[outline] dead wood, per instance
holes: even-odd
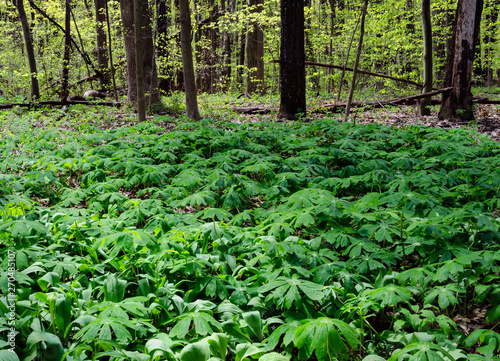
[[[353,102],[352,105],[354,107],[361,107],[378,108],[382,107],[386,105],[410,105],[415,104],[416,100],[429,97],[443,93],[446,91],[451,90],[451,86],[447,88],[445,88],[430,92],[402,98],[398,98],[381,101],[361,102]],[[334,111],[337,109],[343,108],[347,105],[344,103],[337,104],[326,104],[315,110],[316,112],[329,111]]]
[[[276,109],[270,108],[266,108],[253,106],[250,106],[246,107],[234,107],[233,110],[238,113],[243,114],[267,114],[278,110],[275,108]]]
[[[395,77],[384,74],[366,71],[358,69],[357,72],[359,74],[369,75],[370,76],[384,78],[406,83],[412,85],[414,85],[420,88],[422,87],[422,84],[407,79]],[[353,68],[340,66],[336,65],[320,63],[316,62],[306,61],[305,64],[309,66],[316,66],[329,68],[348,71],[353,72],[354,70]],[[271,62],[275,63],[279,63],[279,60],[272,60]]]
[[[500,100],[491,100],[487,98],[473,98],[473,103],[482,104],[499,105],[500,105]]]
[[[52,106],[61,106],[81,104],[86,105],[92,105],[111,106],[118,107],[123,105],[122,103],[110,102],[101,102],[81,100],[67,100],[63,101],[59,100],[50,100],[48,101],[43,101],[24,103],[20,103],[0,104],[0,110],[5,109],[9,109],[15,107],[23,107],[34,108],[45,105]]]

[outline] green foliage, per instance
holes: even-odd
[[[498,207],[500,203],[499,145],[466,129],[450,131],[413,126],[400,129],[381,126],[344,124],[331,119],[286,124],[213,122],[179,123],[172,129],[160,133],[161,121],[104,130],[81,122],[66,130],[49,124],[36,132],[26,125],[35,116],[50,112],[45,110],[18,115],[10,134],[0,139],[3,150],[0,163],[0,252],[3,260],[0,287],[7,295],[9,284],[8,252],[15,252],[16,308],[16,350],[20,360],[40,358],[48,351],[70,360],[286,360],[477,359],[493,359],[499,356],[498,322],[500,314],[499,264],[500,260]],[[467,336],[459,319],[473,319],[472,309],[483,313],[475,331]],[[9,311],[5,296],[0,302],[0,318],[6,323]],[[143,178],[153,172],[159,177]],[[9,347],[2,343],[0,353]]]

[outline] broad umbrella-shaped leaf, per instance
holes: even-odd
[[[194,327],[194,333],[203,336],[213,333],[214,329],[218,331],[222,331],[222,328],[220,324],[214,317],[207,313],[201,312],[189,312],[191,313],[184,314],[176,318],[177,322],[170,332],[170,337],[177,337],[180,339],[185,338],[186,334],[190,332],[192,324]]]
[[[453,361],[456,359],[450,355],[445,349],[440,346],[426,342],[422,343],[412,343],[408,345],[401,350],[395,353],[390,357],[388,361],[395,361],[399,360],[406,359],[405,355],[411,355],[410,360],[435,361]],[[442,358],[444,354],[446,358]]]
[[[450,305],[454,305],[458,303],[457,294],[466,292],[461,288],[454,284],[449,284],[444,286],[438,286],[434,287],[432,291],[425,297],[424,302],[424,306],[429,304],[433,302],[437,296],[438,299],[438,304],[440,308],[445,308]]]
[[[409,301],[412,297],[411,291],[403,287],[391,284],[389,285],[365,292],[369,298],[376,301],[380,301],[380,306],[384,307],[388,305],[391,306],[395,306],[399,303],[405,303]]]
[[[290,278],[281,276],[265,285],[259,287],[258,292],[264,294],[272,290],[284,298],[286,308],[289,309],[294,302],[301,302],[301,294],[303,294],[308,298],[312,300],[321,300],[324,296],[322,285],[309,281],[300,279],[296,277]]]
[[[357,347],[359,343],[358,336],[355,329],[341,320],[324,317],[312,320],[308,320],[296,330],[294,338],[295,347],[300,348],[306,347],[306,354],[311,356],[314,352],[318,360],[326,360],[330,359],[331,355],[336,355],[347,350],[347,343],[353,348]]]

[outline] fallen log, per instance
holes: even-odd
[[[473,97],[473,103],[480,104],[481,104],[500,105],[500,100],[491,100],[487,98],[482,98],[474,99]]]
[[[270,108],[266,108],[255,106],[249,106],[245,107],[234,107],[233,110],[238,113],[243,114],[267,114],[277,110],[277,107],[276,109]]]

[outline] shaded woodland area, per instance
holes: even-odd
[[[411,88],[415,95],[435,91],[431,95],[442,94],[439,118],[473,120],[471,83],[491,87],[500,85],[498,12],[500,7],[498,0],[423,1],[401,0],[360,2],[343,0],[271,1],[253,0],[153,1],[43,1],[9,1],[0,6],[0,17],[3,42],[0,62],[3,70],[0,79],[4,101],[29,95],[32,100],[53,101],[84,101],[83,93],[89,89],[100,90],[93,95],[118,100],[126,94],[127,102],[135,102],[142,120],[146,111],[162,103],[160,96],[185,91],[187,115],[198,120],[201,116],[197,108],[196,95],[200,93],[269,94],[280,93],[279,118],[293,119],[300,114],[306,114],[306,95],[342,99],[346,116],[357,92],[397,93]],[[432,101],[431,96],[416,99],[418,114],[427,115]]]

